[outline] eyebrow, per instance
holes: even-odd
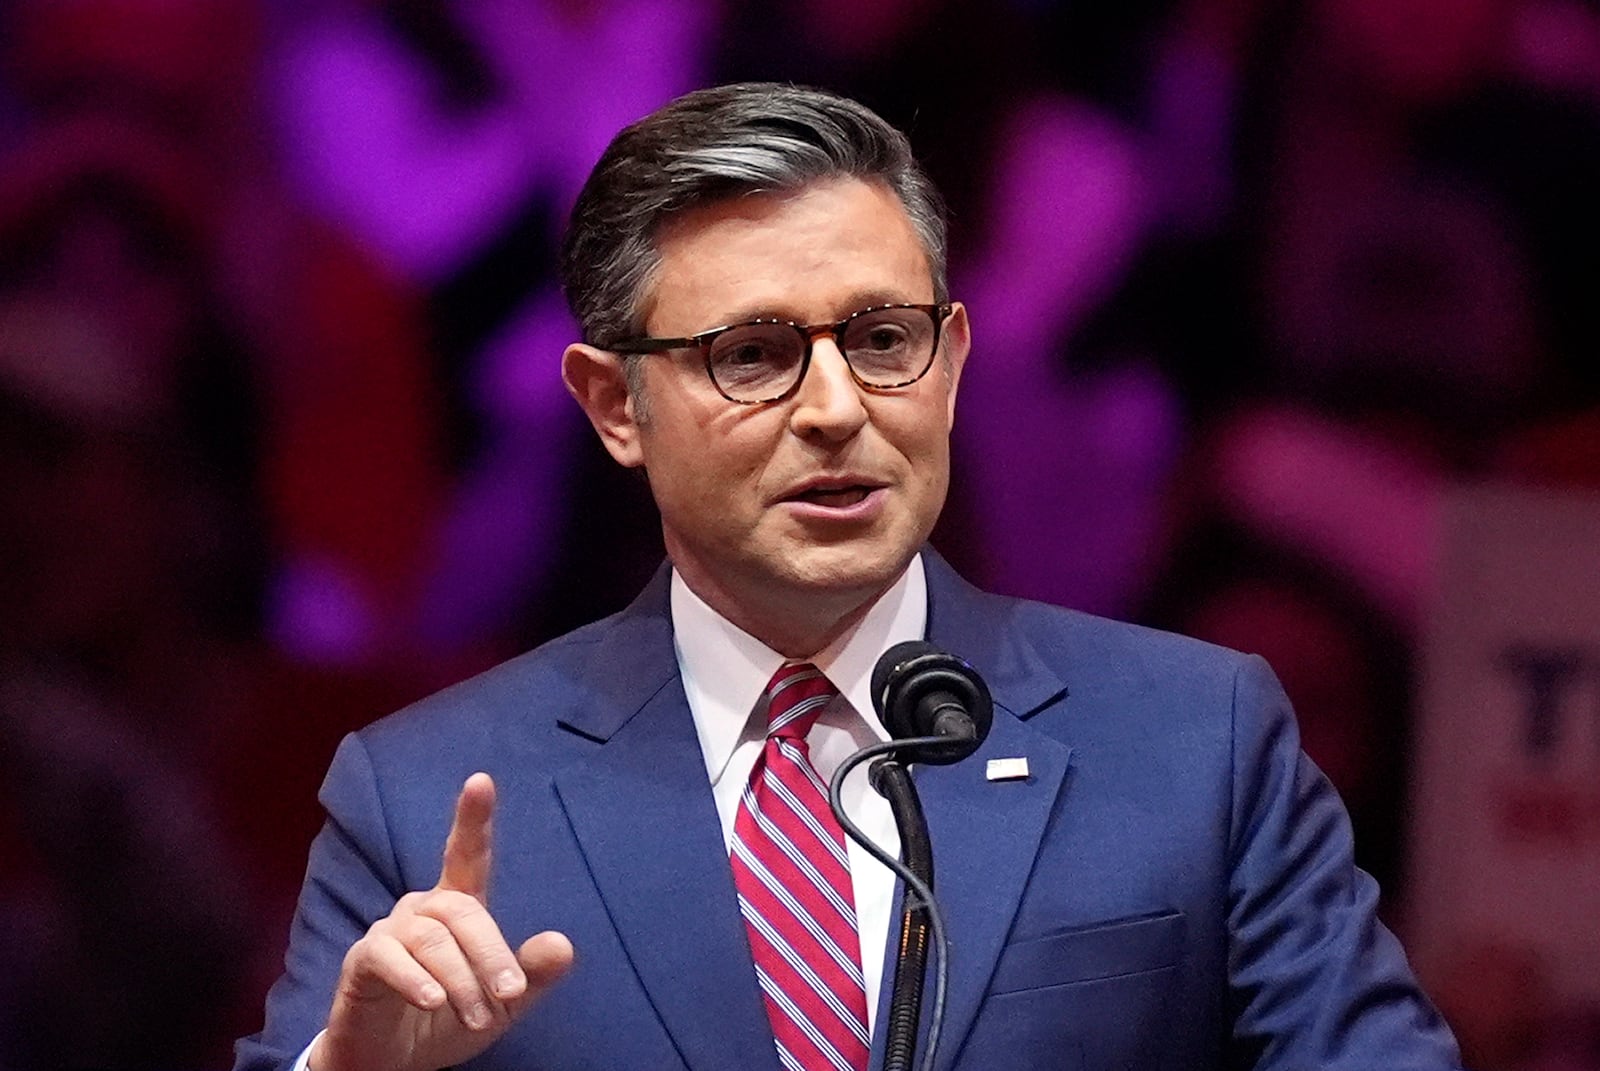
[[[833,313],[831,322],[842,319],[867,308],[889,305],[918,303],[914,297],[907,296],[902,292],[875,289],[852,292]],[[703,331],[758,320],[775,320],[804,324],[808,321],[787,313],[781,305],[764,304],[738,307],[716,323],[699,330]]]

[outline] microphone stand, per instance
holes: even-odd
[[[908,885],[903,892],[900,907],[899,932],[887,1024],[883,1071],[909,1071],[913,1068],[924,983],[930,926],[929,910]],[[931,890],[934,881],[931,843],[919,798],[907,767],[892,756],[875,762],[869,772],[870,786],[889,802],[899,832],[903,864]]]
[[[829,806],[848,836],[901,879],[904,887],[901,903],[901,935],[892,986],[889,1021],[885,1028],[885,1071],[910,1071],[915,1053],[926,962],[931,944],[934,984],[926,1045],[919,1071],[932,1071],[940,1041],[948,982],[948,943],[941,913],[927,881],[932,875],[931,849],[925,820],[910,774],[897,756],[904,753],[914,754],[917,747],[948,742],[939,737],[913,737],[869,745],[849,757],[835,772],[829,786]],[[889,802],[901,836],[904,861],[886,851],[865,834],[843,809],[841,794],[845,778],[857,765],[879,756],[889,756],[869,770],[870,784]]]

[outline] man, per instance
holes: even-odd
[[[951,939],[951,984],[941,1068],[1454,1068],[1455,1046],[1373,913],[1375,887],[1351,865],[1348,821],[1326,781],[1301,757],[1287,704],[1262,662],[1190,641],[974,591],[924,546],[946,494],[954,403],[971,341],[966,311],[945,293],[943,219],[903,137],[856,103],[816,91],[751,84],[692,93],[621,133],[598,164],[574,212],[564,277],[586,340],[565,351],[563,377],[615,460],[648,474],[670,563],[631,607],[347,738],[322,790],[330,821],[315,842],[283,976],[269,998],[265,1030],[239,1044],[240,1069],[307,1065],[317,1071],[483,1068],[865,1068],[875,1028],[894,884],[802,797],[853,749],[879,738],[866,683],[879,652],[923,635],[966,658],[986,676],[998,709],[988,742],[967,762],[918,771]],[[844,804],[871,833],[897,847],[882,801],[854,782]],[[989,780],[987,759],[1017,759],[1026,776]],[[802,707],[818,721],[797,739],[777,726]]]

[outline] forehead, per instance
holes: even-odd
[[[657,238],[658,262],[645,310],[645,322],[652,335],[686,334],[742,319],[773,317],[814,323],[839,318],[868,304],[933,301],[931,269],[925,249],[897,196],[884,184],[843,178],[809,185],[797,191],[749,193],[690,210],[669,221]]]

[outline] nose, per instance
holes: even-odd
[[[857,433],[867,420],[867,413],[859,388],[844,357],[831,333],[822,329],[812,338],[812,351],[809,365],[795,395],[795,404],[791,414],[791,428],[802,437],[820,436],[830,440],[843,441]]]

